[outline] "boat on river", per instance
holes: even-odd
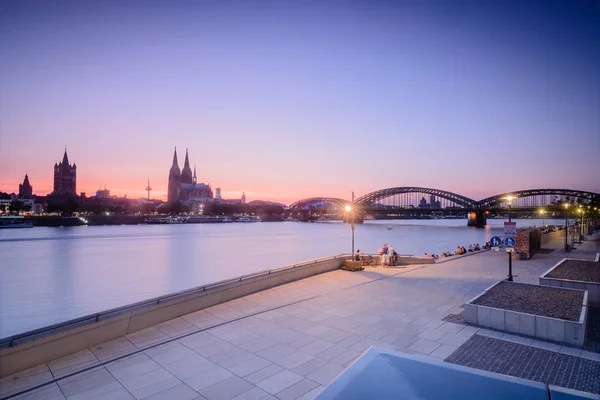
[[[236,222],[241,222],[245,223],[254,222],[261,222],[261,221],[260,217],[256,216],[245,216],[238,218]]]
[[[24,216],[2,216],[0,219],[0,229],[28,228],[33,228],[33,224],[30,222],[25,220]]]
[[[180,224],[185,223],[185,219],[181,217],[177,217],[170,216],[166,217],[159,217],[147,218],[143,221],[147,224]]]

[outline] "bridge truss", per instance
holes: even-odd
[[[532,208],[542,206],[555,205],[559,205],[567,201],[574,201],[577,203],[596,203],[600,202],[600,194],[591,192],[567,189],[530,189],[500,194],[483,199],[477,202],[478,208],[503,208],[508,206],[507,196],[512,196],[516,198],[512,200],[512,208]]]
[[[360,197],[354,203],[364,208],[389,207],[413,207],[417,206],[424,201],[426,206],[422,208],[465,208],[469,209],[475,207],[476,201],[467,197],[450,192],[438,189],[417,187],[395,187],[372,192]]]
[[[364,211],[403,210],[453,211],[462,210],[502,209],[508,207],[507,195],[513,196],[512,209],[532,209],[542,206],[559,206],[566,201],[600,205],[600,194],[592,192],[568,189],[531,189],[499,194],[477,201],[458,194],[438,189],[418,187],[394,187],[371,192],[356,199],[354,203],[356,207]],[[288,207],[293,210],[316,210],[343,211],[343,207],[351,202],[342,198],[319,197],[312,197],[295,202]]]

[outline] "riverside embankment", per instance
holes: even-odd
[[[361,272],[348,272],[337,269],[262,291],[184,315],[85,349],[71,355],[39,365],[27,372],[0,380],[0,397],[47,383],[41,390],[56,391],[59,397],[77,394],[91,395],[93,390],[121,394],[161,393],[164,397],[184,392],[211,398],[216,393],[238,391],[236,395],[252,391],[276,396],[287,389],[316,394],[367,348],[372,345],[445,359],[475,334],[488,334],[483,330],[441,321],[445,316],[462,312],[460,306],[505,275],[506,261],[504,253],[484,252],[473,256],[462,257],[439,264],[418,265],[400,269],[369,268]],[[516,281],[535,283],[539,275],[563,256],[559,245],[551,254],[536,254],[531,260],[514,262]],[[569,257],[591,255],[599,242],[585,242]],[[592,359],[595,354],[579,350],[569,350],[573,357]],[[509,335],[500,337],[501,340],[513,340]],[[535,344],[520,339],[527,347]]]

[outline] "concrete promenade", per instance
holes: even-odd
[[[475,334],[544,349],[600,362],[600,354],[583,350],[443,321],[444,317],[462,312],[460,306],[498,280],[505,279],[508,268],[506,254],[488,251],[433,264],[412,266],[405,268],[368,268],[363,272],[334,271],[284,285],[193,313],[0,379],[0,399],[48,382],[53,383],[13,398],[26,399],[280,399],[312,399],[346,367],[372,345],[408,353],[446,359]],[[549,254],[536,254],[531,260],[512,262],[516,281],[537,284],[538,276],[564,257],[593,260],[600,247],[600,241],[587,240],[571,253],[564,253],[561,240],[545,244],[544,249],[555,249]]]

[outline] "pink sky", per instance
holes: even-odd
[[[359,196],[378,189],[401,186],[416,186],[442,189],[477,199],[518,189],[565,188],[600,192],[600,112],[600,53],[597,40],[600,34],[599,11],[580,2],[555,2],[551,7],[535,2],[411,2],[265,2],[260,8],[253,2],[197,2],[140,4],[136,2],[28,2],[7,0],[0,4],[0,191],[15,192],[27,172],[36,194],[51,192],[54,162],[60,161],[66,144],[70,161],[78,165],[77,191],[91,195],[103,185],[117,196],[142,197],[149,177],[154,198],[164,199],[174,146],[178,147],[180,168],[189,147],[191,164],[197,164],[198,180],[222,188],[223,197],[269,200],[287,203],[313,196],[350,197],[352,190]]]

